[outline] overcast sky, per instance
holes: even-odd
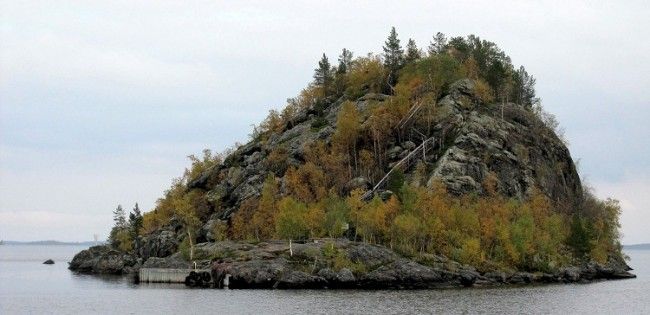
[[[253,124],[259,122],[271,108],[279,108],[309,82],[320,55],[325,51],[333,60],[344,46],[358,55],[380,51],[391,26],[395,26],[403,42],[412,37],[422,48],[438,30],[452,36],[474,34],[497,43],[517,65],[523,64],[537,79],[537,91],[548,111],[556,114],[566,132],[573,158],[579,161],[580,172],[601,197],[612,196],[622,201],[624,243],[650,242],[647,226],[650,221],[650,145],[650,56],[650,5],[645,1],[537,1],[489,2],[481,6],[472,1],[330,1],[323,3],[316,1],[160,1],[0,1],[0,239],[23,240],[54,239],[76,241],[89,240],[96,234],[105,239],[112,223],[111,211],[120,203],[130,210],[136,201],[147,210],[188,164],[186,156],[208,148],[220,151],[238,141],[245,142]]]

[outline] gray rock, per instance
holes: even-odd
[[[497,283],[506,283],[507,281],[507,276],[505,272],[499,271],[492,271],[484,274],[484,277],[488,278],[491,281]]]
[[[356,281],[356,279],[354,275],[350,269],[346,268],[342,268],[336,275],[336,279],[338,282],[345,283],[351,283],[355,281]]]
[[[121,252],[114,249],[107,245],[98,245],[82,251],[75,255],[69,265],[70,270],[86,273],[103,274],[124,274],[133,271],[138,260],[133,255]]]
[[[515,284],[528,284],[532,282],[533,282],[534,278],[533,274],[525,272],[517,272],[511,276],[508,280],[508,283]]]
[[[327,282],[324,278],[317,276],[310,275],[304,272],[300,271],[292,271],[287,274],[283,275],[282,278],[273,286],[279,289],[318,289],[327,287]]]
[[[402,152],[404,150],[399,146],[394,146],[387,151],[387,155],[390,160],[394,160],[397,159]]]
[[[371,267],[380,265],[384,265],[395,261],[399,259],[399,256],[392,251],[384,247],[380,246],[362,243],[358,243],[350,246],[347,250],[348,258],[354,262],[359,262],[367,266]]]
[[[328,281],[329,282],[334,282],[338,281],[338,276],[336,272],[329,268],[324,268],[320,270],[319,270],[317,274],[320,277]]]
[[[367,190],[371,188],[370,182],[365,178],[363,177],[356,177],[349,181],[346,185],[346,189],[347,191],[351,191],[357,189]]]
[[[161,230],[161,231],[151,234],[147,236],[142,239],[141,245],[139,253],[142,258],[146,260],[150,257],[166,257],[176,252],[178,248],[178,241],[177,236],[174,232],[167,230]]]
[[[43,264],[47,264],[50,265],[56,263],[51,259],[47,259],[47,260],[43,262]]]
[[[380,267],[365,275],[361,279],[365,286],[380,288],[408,288],[412,289],[421,288],[433,288],[440,284],[443,280],[441,274],[429,267],[424,266],[412,261],[402,259]]]

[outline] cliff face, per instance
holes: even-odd
[[[405,121],[404,131],[386,139],[386,155],[389,162],[381,171],[384,175],[412,152],[418,150],[402,167],[407,178],[414,176],[416,164],[423,161],[426,166],[426,184],[431,185],[436,181],[442,181],[453,194],[484,193],[483,183],[490,173],[496,176],[496,188],[502,195],[523,199],[536,187],[553,201],[567,209],[576,204],[582,195],[581,183],[568,149],[553,131],[544,125],[542,121],[532,112],[517,104],[483,104],[476,95],[473,81],[467,79],[458,81],[450,86],[446,95],[439,99],[434,109],[435,115],[432,121],[425,126],[413,118],[413,122]],[[204,172],[199,176],[189,181],[188,188],[204,190],[208,201],[221,206],[213,211],[212,219],[227,219],[236,211],[243,200],[260,195],[262,184],[266,175],[271,171],[283,181],[283,172],[272,169],[266,161],[271,151],[281,146],[286,150],[286,166],[299,166],[305,161],[305,148],[319,140],[329,144],[335,131],[337,116],[340,110],[342,101],[337,101],[324,109],[321,118],[323,127],[314,128],[317,113],[312,109],[301,111],[281,132],[274,134],[264,141],[252,141],[240,147],[227,157],[224,163]],[[385,95],[369,94],[356,101],[356,108],[363,113],[371,104],[388,99]],[[379,181],[361,177],[350,181],[349,186],[368,190]],[[422,154],[420,145],[423,139],[432,139],[425,146],[426,151]],[[385,187],[381,186],[374,193],[381,193]],[[423,113],[413,111],[414,118]],[[362,114],[362,125],[368,123]]]

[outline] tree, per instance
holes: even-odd
[[[415,61],[416,60],[421,58],[421,53],[416,44],[414,40],[409,38],[406,48],[406,49],[405,63],[411,63]]]
[[[367,93],[380,93],[383,87],[386,71],[379,56],[369,54],[368,56],[355,59],[350,68],[347,69],[347,87],[346,92],[352,99],[357,98]]]
[[[331,90],[331,86],[333,79],[332,75],[332,71],[330,63],[326,55],[324,53],[321,59],[318,63],[318,67],[314,71],[314,83],[322,89],[325,96],[327,96]]]
[[[131,237],[131,239],[135,241],[135,246],[136,252],[140,247],[139,235],[141,230],[143,226],[143,217],[138,205],[138,203],[136,203],[133,210],[129,215],[129,230]]]
[[[519,69],[514,72],[513,83],[513,98],[516,103],[526,106],[528,108],[532,108],[533,105],[539,102],[539,98],[536,97],[535,86],[536,81],[534,77],[528,74],[522,65]]]
[[[184,195],[183,197],[176,200],[174,202],[175,213],[180,220],[184,228],[187,235],[187,239],[189,243],[190,248],[189,259],[193,261],[194,255],[194,248],[193,248],[196,235],[196,230],[200,227],[201,222],[197,216],[191,199],[194,199],[197,192],[194,190]]]
[[[299,239],[306,239],[309,234],[309,227],[306,218],[308,211],[307,206],[303,203],[300,202],[289,196],[281,199],[278,205],[279,210],[275,225],[276,227],[276,233],[279,238],[292,240]]]
[[[131,250],[131,240],[126,218],[125,212],[120,204],[113,212],[114,225],[111,230],[108,240],[109,240],[110,244],[125,251]]]
[[[343,48],[341,55],[339,55],[338,61],[339,63],[337,69],[337,73],[347,73],[351,67],[352,63],[353,53],[345,48]]]
[[[440,32],[437,32],[433,37],[433,39],[428,48],[428,51],[429,55],[434,55],[444,53],[447,47],[447,40],[444,34]]]
[[[360,118],[355,103],[346,100],[342,105],[337,117],[336,127],[336,131],[333,137],[333,142],[335,146],[340,152],[344,152],[348,157],[348,165],[350,172],[350,178],[352,173],[352,168],[351,161],[354,160],[354,169],[356,170],[358,166],[356,150],[356,144],[360,129]]]
[[[278,192],[277,186],[275,178],[272,174],[269,174],[266,179],[263,185],[260,200],[257,209],[253,215],[251,224],[254,226],[255,236],[258,241],[271,238],[273,235],[275,223],[275,218],[277,211],[277,202],[276,200]]]
[[[384,55],[384,65],[388,71],[388,84],[392,87],[397,81],[398,76],[398,72],[403,65],[404,61],[404,52],[400,44],[400,40],[398,39],[398,35],[394,27],[392,27],[388,38],[385,43],[383,47]]]
[[[345,48],[343,48],[341,55],[339,55],[338,61],[339,63],[337,67],[334,79],[334,83],[337,95],[341,95],[347,87],[348,83],[348,73],[351,69],[352,65],[352,59],[353,55],[351,51],[350,51]]]
[[[121,228],[125,227],[126,225],[126,219],[125,212],[122,207],[121,205],[118,205],[116,209],[113,212],[114,227]]]

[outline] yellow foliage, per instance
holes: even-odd
[[[352,96],[353,98],[361,96],[366,93],[380,93],[384,82],[386,74],[380,57],[373,55],[368,55],[368,56],[355,59],[352,64],[352,67],[348,74],[348,88],[346,93]]]
[[[475,93],[476,97],[484,103],[490,103],[494,101],[493,89],[490,87],[488,83],[481,79],[479,79],[474,81],[475,83]]]
[[[290,167],[285,174],[285,183],[288,194],[295,197],[302,202],[312,202],[317,201],[323,198],[327,195],[327,186],[326,177],[323,171],[313,163],[307,162],[297,169],[293,167]]]

